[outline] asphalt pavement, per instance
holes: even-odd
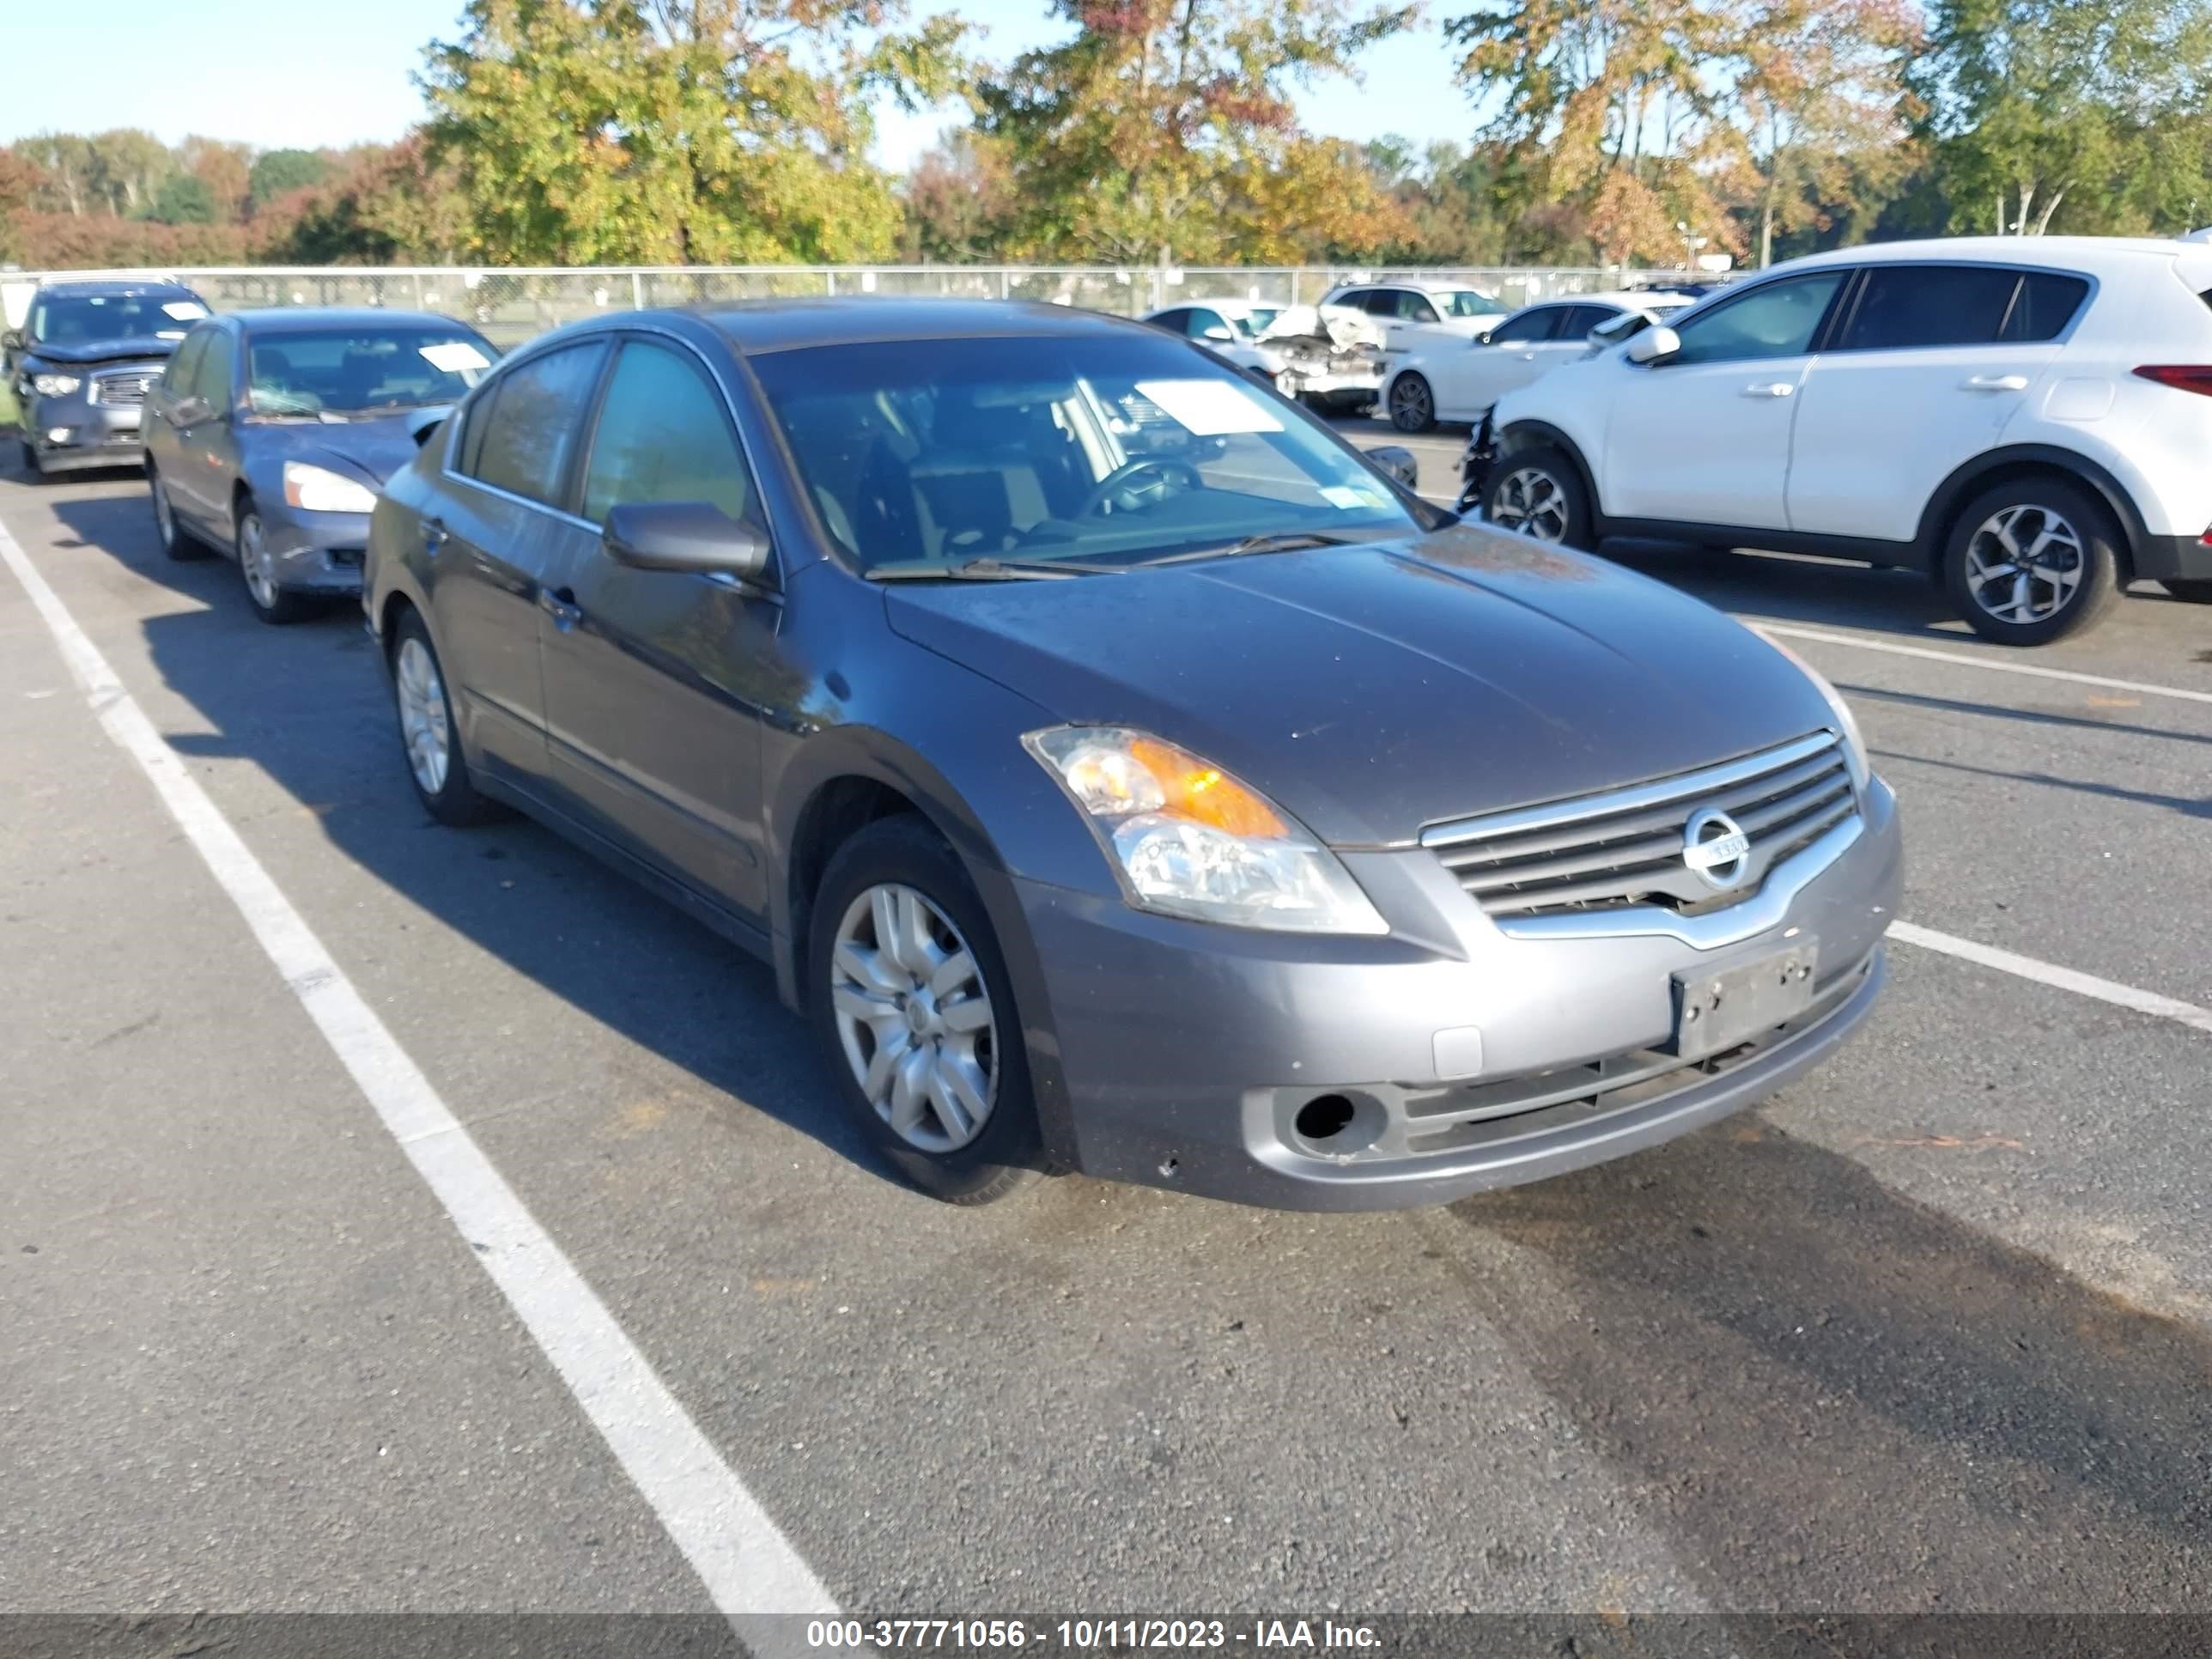
[[[357,611],[275,629],[251,618],[233,565],[162,558],[140,480],[118,474],[40,485],[0,475],[0,526],[55,604],[0,569],[0,1610],[731,1610],[652,1424],[696,1425],[704,1460],[842,1607],[899,1613],[1666,1609],[2212,1609],[2212,1033],[2188,1018],[2212,1006],[2212,611],[2141,591],[2091,638],[2027,654],[1982,646],[1913,577],[1826,562],[1635,547],[1619,557],[1783,635],[1846,691],[1907,816],[1911,936],[1871,1029],[1831,1064],[1749,1115],[1622,1164],[1425,1212],[1288,1216],[1065,1178],[980,1212],[939,1207],[887,1180],[847,1129],[766,969],[532,824],[441,830],[415,804]],[[404,1055],[495,1174],[489,1198],[441,1186],[315,999],[335,976]],[[319,943],[327,969],[282,969],[236,893],[250,866]],[[530,1301],[471,1218],[496,1213],[587,1291]],[[157,787],[112,732],[135,706],[189,784]],[[92,703],[56,643],[58,613],[120,682]],[[1416,441],[1427,491],[1449,495],[1456,434]],[[587,1380],[617,1347],[642,1361],[625,1392]],[[163,804],[183,788],[220,815],[192,824]],[[250,858],[218,868],[204,848],[232,830]]]

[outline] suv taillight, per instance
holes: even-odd
[[[2132,372],[2136,375],[2179,390],[2212,397],[2212,365],[2147,365],[2136,368]]]

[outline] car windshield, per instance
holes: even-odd
[[[1249,308],[1241,319],[1244,333],[1255,336],[1267,328],[1280,313],[1282,307],[1255,306]]]
[[[209,314],[206,307],[181,291],[170,294],[43,296],[34,301],[29,319],[28,338],[39,343],[82,344],[111,340],[157,337],[180,339],[191,324]]]
[[[1325,431],[1238,373],[1212,365],[1170,339],[1116,335],[928,340],[826,346],[754,356],[750,361],[827,531],[864,569],[1013,558],[1121,567],[1267,538],[1306,535],[1357,541],[1409,534],[1421,526],[1401,497]]]
[[[1478,318],[1486,316],[1507,314],[1508,309],[1501,301],[1475,289],[1434,292],[1431,295],[1444,314],[1458,318]]]
[[[488,372],[495,353],[480,337],[461,328],[374,327],[286,331],[249,338],[249,408],[263,416],[309,416],[355,414],[456,402]]]

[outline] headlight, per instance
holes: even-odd
[[[1161,914],[1261,929],[1322,933],[1382,934],[1389,927],[1336,857],[1255,790],[1177,746],[1134,731],[1112,727],[1060,727],[1029,733],[1023,741],[1076,804],[1117,872],[1131,904]]]
[[[359,482],[320,467],[297,462],[286,462],[283,472],[285,499],[290,506],[309,511],[356,513],[368,513],[374,509],[376,493]]]
[[[1847,763],[1855,787],[1863,791],[1870,777],[1870,767],[1863,737],[1852,712],[1832,684],[1802,655],[1780,641],[1762,634],[1766,642],[1796,665],[1812,683],[1826,700],[1834,717],[1844,746]]]
[[[44,397],[64,397],[74,392],[83,384],[80,377],[58,374],[38,374],[32,376],[32,384],[36,394]]]

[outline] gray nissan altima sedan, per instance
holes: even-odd
[[[835,1091],[885,1157],[920,1188],[957,1203],[997,1198],[1033,1171],[1066,1170],[1264,1205],[1338,1210],[1433,1203],[1623,1155],[1720,1118],[1806,1072],[1865,1020],[1877,996],[1901,868],[1896,807],[1836,693],[1802,663],[1701,603],[1600,561],[1465,525],[1422,501],[1303,411],[1190,344],[1135,324],[1048,307],[856,299],[613,315],[554,332],[503,361],[388,485],[373,515],[363,599],[391,673],[407,767],[429,813],[452,825],[517,806],[628,871],[774,963],[783,1000],[810,1017]]]

